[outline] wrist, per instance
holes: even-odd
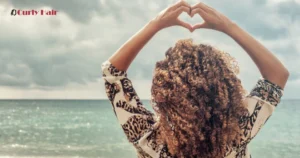
[[[238,30],[239,26],[234,22],[230,22],[228,25],[226,30],[224,30],[224,33],[230,36],[232,36],[234,33],[235,32]]]
[[[157,21],[153,20],[152,20],[148,22],[146,26],[149,27],[152,31],[157,32],[161,30],[163,28],[161,27],[160,26]]]

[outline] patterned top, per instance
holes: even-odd
[[[156,140],[157,130],[156,123],[157,119],[154,113],[144,107],[144,106],[137,94],[130,79],[127,76],[127,72],[125,71],[119,70],[107,60],[101,65],[105,85],[106,93],[110,102],[111,102],[114,112],[123,130],[129,141],[137,149],[137,158],[171,158],[171,156],[166,145],[157,143]],[[229,149],[225,157],[226,158],[251,158],[247,145],[256,135],[271,115],[277,105],[280,101],[280,99],[283,94],[283,89],[268,80],[260,78],[252,90],[247,96],[246,99],[248,107],[248,113],[240,119],[240,127],[242,128],[243,138],[238,146]]]

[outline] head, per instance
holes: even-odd
[[[226,153],[226,147],[231,146],[240,138],[240,129],[238,123],[239,119],[246,110],[243,100],[245,95],[240,79],[236,76],[239,71],[237,63],[229,54],[208,45],[202,44],[193,44],[192,39],[186,39],[177,41],[174,47],[169,48],[165,54],[166,58],[157,62],[154,70],[151,90],[152,98],[152,105],[159,118],[158,122],[159,140],[167,144],[170,153],[179,157],[190,157],[194,156],[204,158],[216,158],[223,157]]]

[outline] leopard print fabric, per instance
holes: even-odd
[[[137,94],[131,81],[127,76],[127,72],[125,71],[119,70],[107,60],[102,63],[102,74],[105,84],[105,88],[107,96],[113,108],[113,110],[129,142],[135,147],[138,158],[172,158],[171,154],[168,152],[168,148],[166,144],[159,144],[156,140],[158,133],[156,130],[157,125],[156,123],[158,118],[151,111],[144,107],[144,106]],[[231,148],[227,147],[227,152],[224,158],[251,158],[251,155],[248,150],[248,144],[257,134],[270,117],[275,108],[278,104],[283,94],[283,89],[277,85],[265,79],[260,78],[250,93],[246,97],[248,111],[240,119],[239,124],[241,131],[242,139],[235,144]]]
[[[266,101],[275,106],[280,102],[280,99],[283,94],[283,89],[277,85],[273,83],[266,79],[262,79],[264,78],[260,79],[259,79],[257,83],[249,95],[249,97],[254,96],[256,96]]]

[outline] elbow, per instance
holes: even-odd
[[[283,74],[283,78],[286,80],[288,80],[288,79],[290,75],[290,71],[289,73],[288,69],[285,68],[282,74]]]
[[[285,79],[288,80],[290,76],[290,73],[288,69],[285,69],[284,74]]]
[[[280,88],[284,89],[285,86],[287,82],[290,75],[290,73],[285,67],[281,67],[274,70],[273,68],[273,71],[267,71],[267,74],[263,75],[263,77],[275,84],[279,86]]]
[[[285,67],[283,71],[282,69],[282,73],[281,71],[280,75],[281,73],[280,78],[281,81],[279,82],[282,84],[280,84],[282,88],[284,88],[287,82],[290,75],[290,73]]]

